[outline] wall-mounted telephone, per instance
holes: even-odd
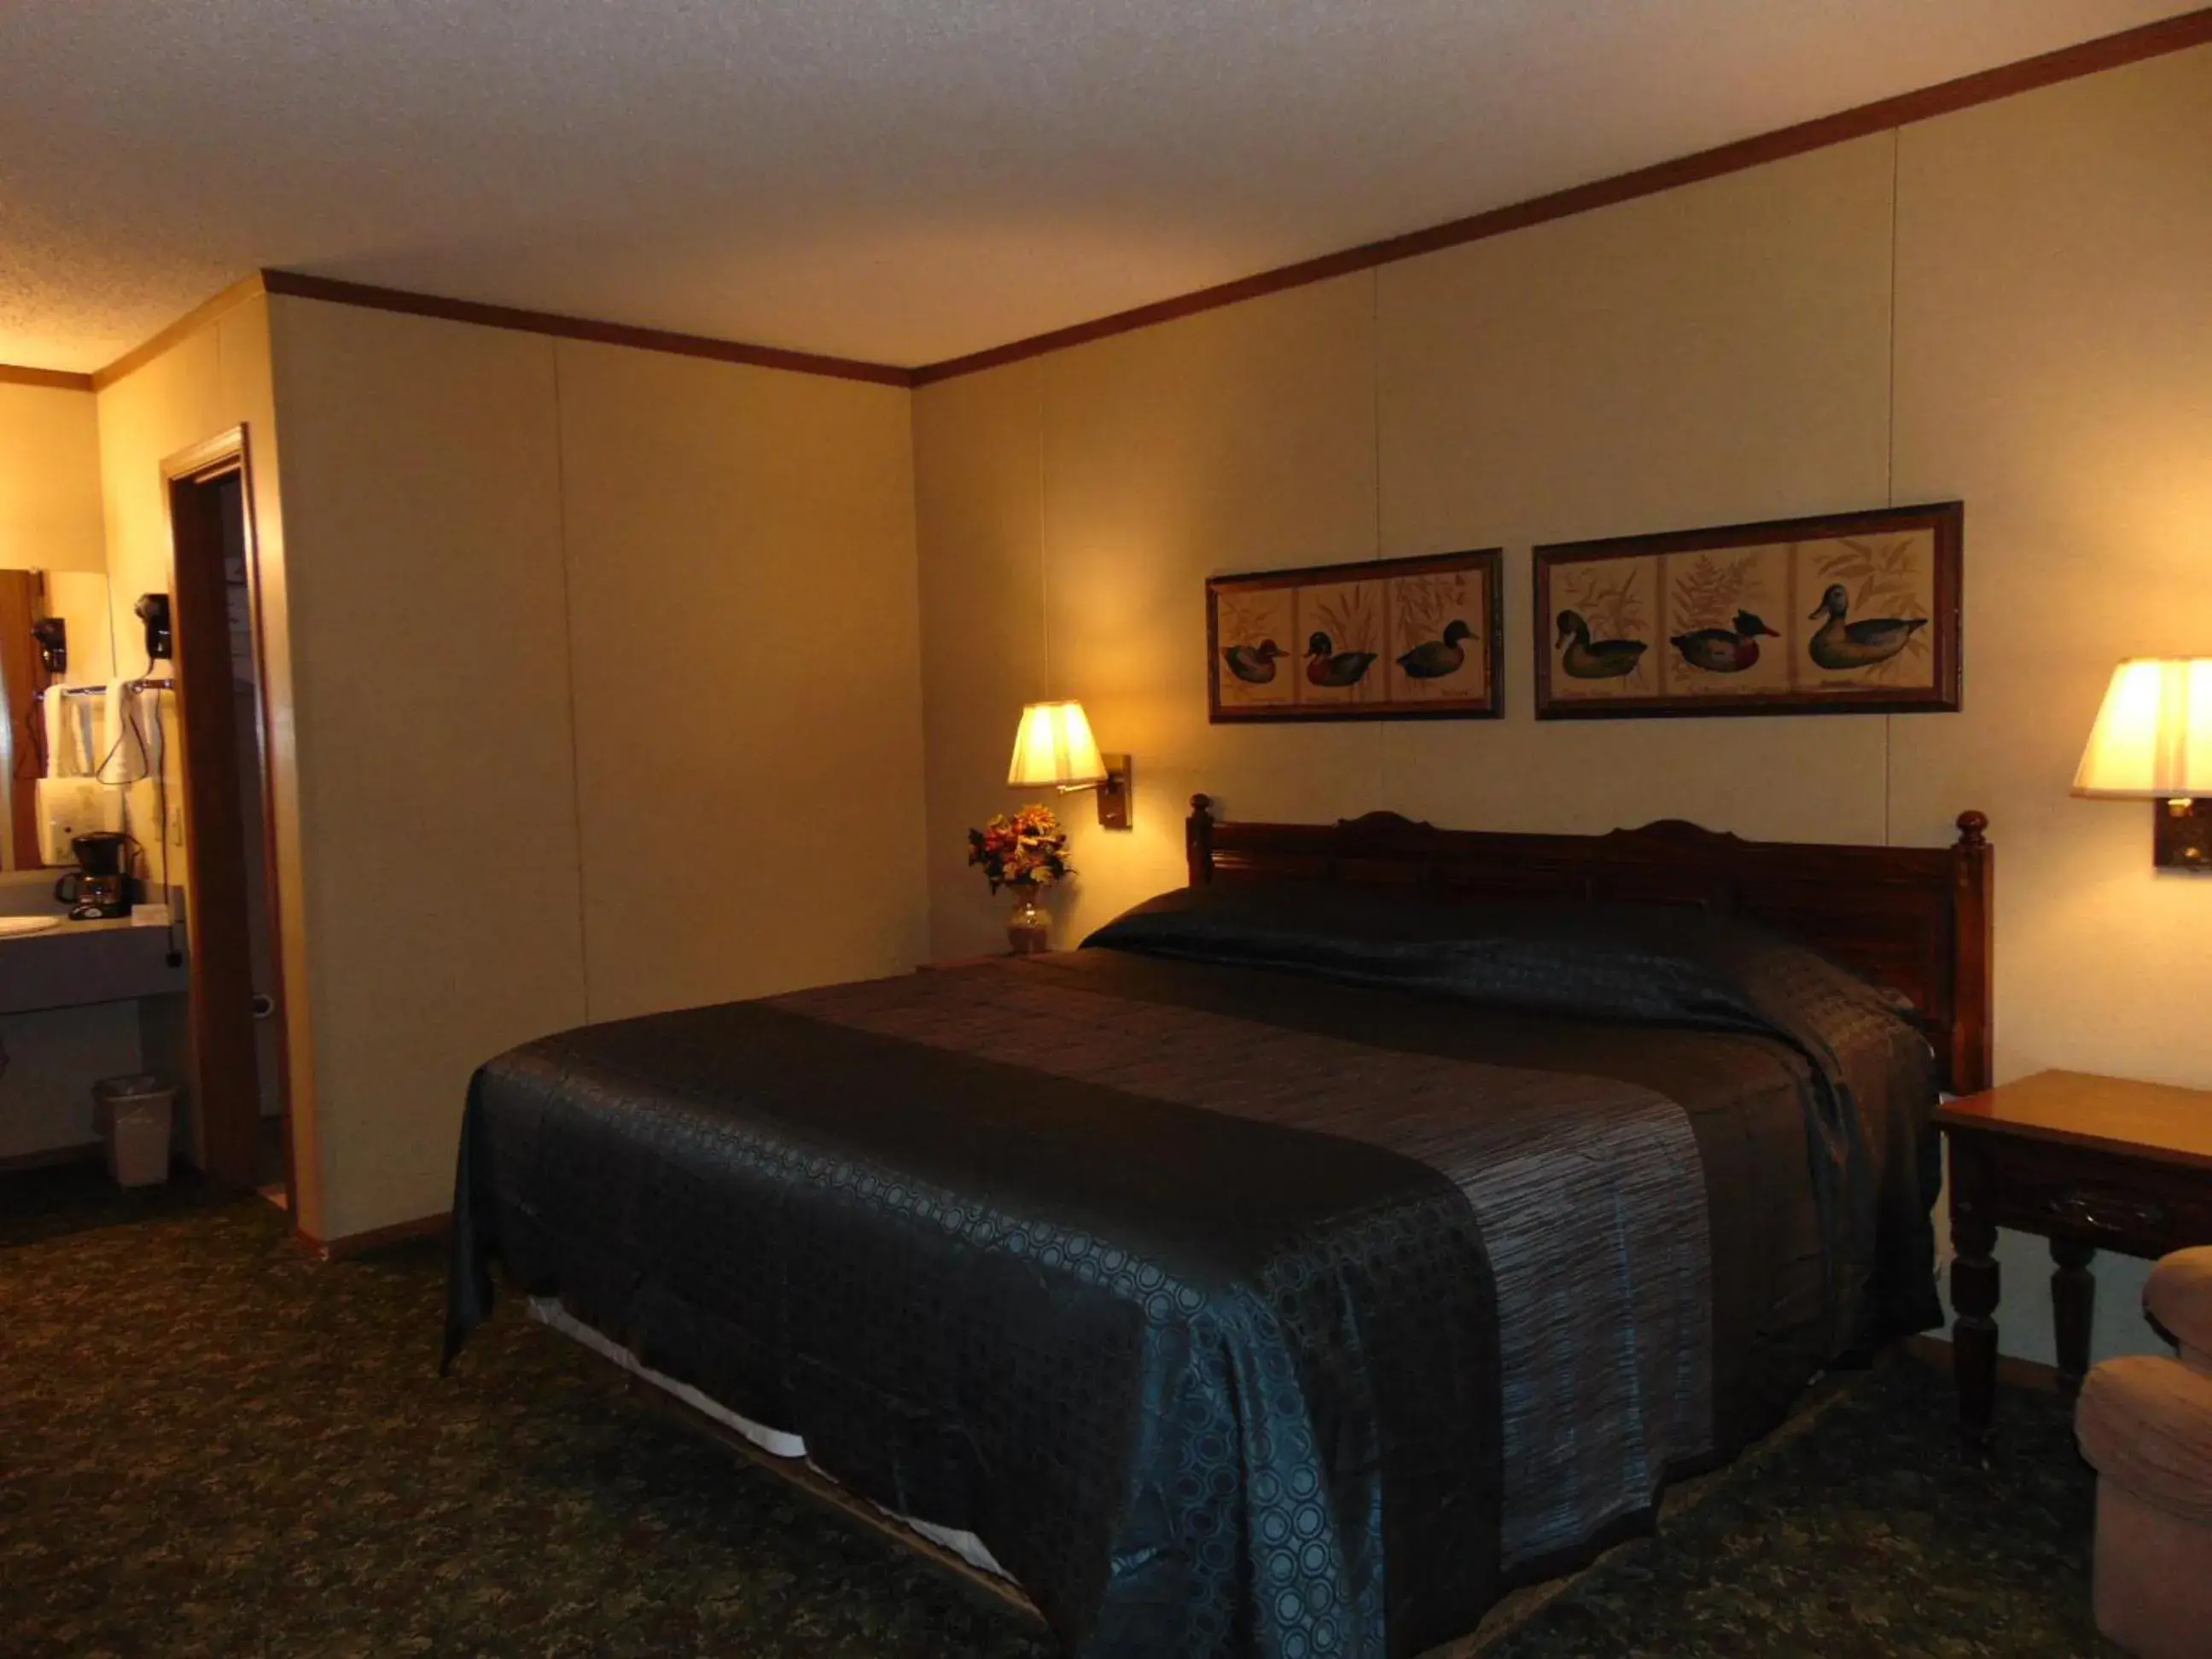
[[[168,593],[157,592],[144,593],[137,603],[134,612],[144,624],[146,652],[149,659],[169,659],[173,655],[170,599]]]
[[[50,678],[58,678],[66,674],[68,666],[67,629],[65,620],[59,617],[46,617],[34,621],[31,629],[45,671]]]

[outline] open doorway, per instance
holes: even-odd
[[[228,1187],[252,1187],[296,1213],[269,775],[259,576],[252,532],[252,484],[246,432],[241,427],[163,463],[173,542],[171,617],[183,773],[182,877],[190,948],[189,1046],[204,1166],[210,1178]],[[163,825],[164,857],[179,838]]]

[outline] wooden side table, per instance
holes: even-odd
[[[2050,1241],[2055,1335],[2060,1387],[2072,1399],[2087,1368],[2094,1289],[2089,1265],[2100,1248],[2148,1258],[2212,1242],[2212,1092],[2051,1070],[1949,1103],[1935,1115],[1949,1147],[1954,1356],[1963,1454],[1972,1462],[1987,1461],[1995,1392],[1999,1271],[1992,1253],[1999,1227],[2034,1233]]]

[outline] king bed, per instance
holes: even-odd
[[[1978,813],[1941,850],[1749,842],[1674,823],[1593,837],[1444,831],[1382,813],[1328,826],[1218,822],[1200,795],[1188,820],[1189,884],[1117,918],[1080,948],[592,1026],[526,1045],[486,1065],[471,1085],[459,1152],[447,1359],[491,1308],[495,1260],[537,1314],[796,1471],[898,1517],[1034,1607],[1068,1651],[1095,1659],[1416,1654],[1472,1629],[1506,1589],[1568,1569],[1650,1522],[1665,1481],[1723,1462],[1775,1425],[1818,1371],[1933,1324],[1936,1095],[1989,1080],[1991,857]]]

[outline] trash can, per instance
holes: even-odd
[[[105,1146],[109,1171],[122,1187],[130,1188],[163,1183],[169,1174],[173,1117],[177,1090],[160,1077],[143,1074],[105,1079],[94,1084],[96,1123]]]

